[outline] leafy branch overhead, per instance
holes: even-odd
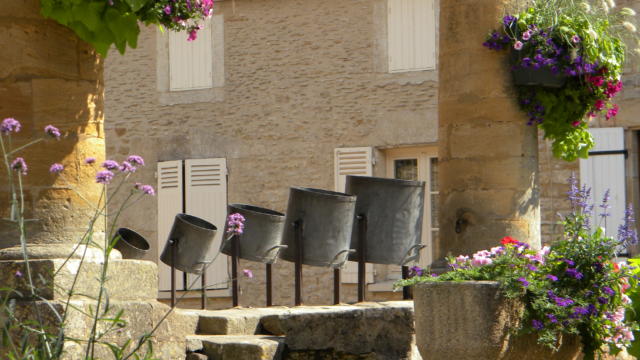
[[[213,8],[213,0],[63,0],[41,0],[41,12],[43,16],[50,18],[71,29],[83,40],[91,44],[101,56],[106,56],[111,45],[115,45],[119,52],[123,55],[127,47],[136,48],[140,31],[139,22],[149,25],[154,24],[173,31],[188,31],[187,41],[195,40],[202,21],[211,17]]]

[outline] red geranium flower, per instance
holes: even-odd
[[[508,236],[502,238],[501,243],[503,245],[507,245],[511,244],[516,245],[520,242],[519,241]]]

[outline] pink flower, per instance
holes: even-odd
[[[21,127],[21,126],[20,122],[13,118],[5,118],[0,125],[0,133],[2,133],[6,135],[12,132],[16,133],[20,131]]]
[[[604,78],[601,76],[593,76],[595,77],[590,77],[589,80],[594,86],[599,87],[603,85],[604,83]]]
[[[574,35],[571,39],[572,42],[575,43],[579,43],[581,40],[579,36],[578,35]]]
[[[197,33],[198,29],[195,28],[189,31],[189,35],[187,41],[191,42],[197,39]]]
[[[577,120],[577,121],[572,122],[572,126],[577,127],[580,125],[581,121]]]
[[[482,256],[478,256],[474,255],[473,258],[473,260],[471,262],[473,266],[480,266],[489,265],[493,262],[491,258]]]
[[[513,46],[515,50],[519,50],[518,51],[522,49],[523,47],[523,43],[520,41],[516,41]]]
[[[142,185],[140,188],[140,189],[144,194],[153,196],[154,194],[155,196],[155,192],[154,188],[150,185]]]
[[[253,278],[254,275],[253,274],[251,270],[249,269],[244,269],[243,272],[244,276],[248,278]]]
[[[607,114],[605,116],[606,119],[609,120],[617,115],[618,111],[618,105],[614,104],[613,107],[607,110]]]
[[[530,30],[525,31],[522,35],[522,39],[525,40],[525,41],[530,39],[532,35],[532,31]]]
[[[12,169],[23,175],[27,175],[27,168],[28,170],[26,163],[22,157],[17,157],[10,165],[11,169]]]
[[[600,111],[604,109],[606,105],[605,101],[604,101],[600,99],[596,100],[594,107],[597,111]]]
[[[163,10],[165,14],[170,15],[172,10],[170,5],[166,5],[164,9]]]

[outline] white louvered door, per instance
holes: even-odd
[[[220,243],[224,233],[227,211],[227,176],[226,158],[212,158],[210,159],[185,160],[185,178],[186,184],[185,199],[186,213],[207,220],[217,227],[215,242],[207,258],[212,259],[219,253]],[[221,289],[228,288],[227,255],[219,254],[216,259],[207,269],[207,289]]]
[[[158,176],[157,192],[158,214],[157,238],[159,285],[159,291],[170,291],[171,287],[170,277],[171,275],[170,267],[161,262],[159,259],[167,241],[176,214],[183,212],[183,191],[182,180],[183,174],[182,161],[167,161],[158,163],[157,172]],[[176,289],[183,289],[183,279],[182,272],[176,270]]]
[[[346,185],[346,175],[353,175],[372,176],[373,170],[373,165],[372,148],[368,147],[359,147],[357,148],[338,148],[334,150],[334,170],[335,190],[339,192],[344,192]],[[342,282],[347,283],[357,283],[358,277],[357,262],[348,262],[342,273]],[[371,284],[374,280],[373,275],[373,264],[366,264],[366,282]]]
[[[211,88],[213,85],[213,56],[212,52],[213,46],[212,39],[211,20],[204,22],[204,28],[198,31],[197,39],[193,41],[187,41],[188,35],[187,31],[177,32],[169,32],[169,65],[170,91],[178,91]]]
[[[434,0],[387,0],[388,18],[387,16],[388,48],[389,72],[400,72],[436,69],[436,24]]]
[[[595,141],[595,146],[591,151],[588,159],[580,159],[580,183],[591,188],[591,193],[596,205],[600,204],[607,188],[610,192],[610,215],[606,220],[606,226],[600,219],[601,209],[595,205],[592,223],[596,226],[605,226],[607,236],[617,237],[618,227],[622,224],[626,205],[625,169],[624,142],[624,133],[623,128],[594,128],[589,130]],[[602,151],[619,152],[611,154],[597,154]]]

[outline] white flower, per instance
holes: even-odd
[[[589,13],[591,11],[591,7],[588,3],[584,2],[583,1],[580,5],[583,9],[585,12]]]
[[[607,2],[610,8],[615,8],[616,4],[615,4],[614,0],[607,0]]]
[[[608,13],[609,11],[609,6],[608,6],[606,1],[604,0],[602,2],[602,7],[605,13]]]
[[[598,38],[598,35],[593,29],[589,28],[591,29],[587,30],[587,34],[594,39],[594,40]]]
[[[626,28],[629,32],[636,32],[636,26],[631,23],[627,21],[626,21],[621,24]]]
[[[636,12],[632,9],[627,7],[620,9],[620,14],[624,16],[635,16],[636,14]]]

